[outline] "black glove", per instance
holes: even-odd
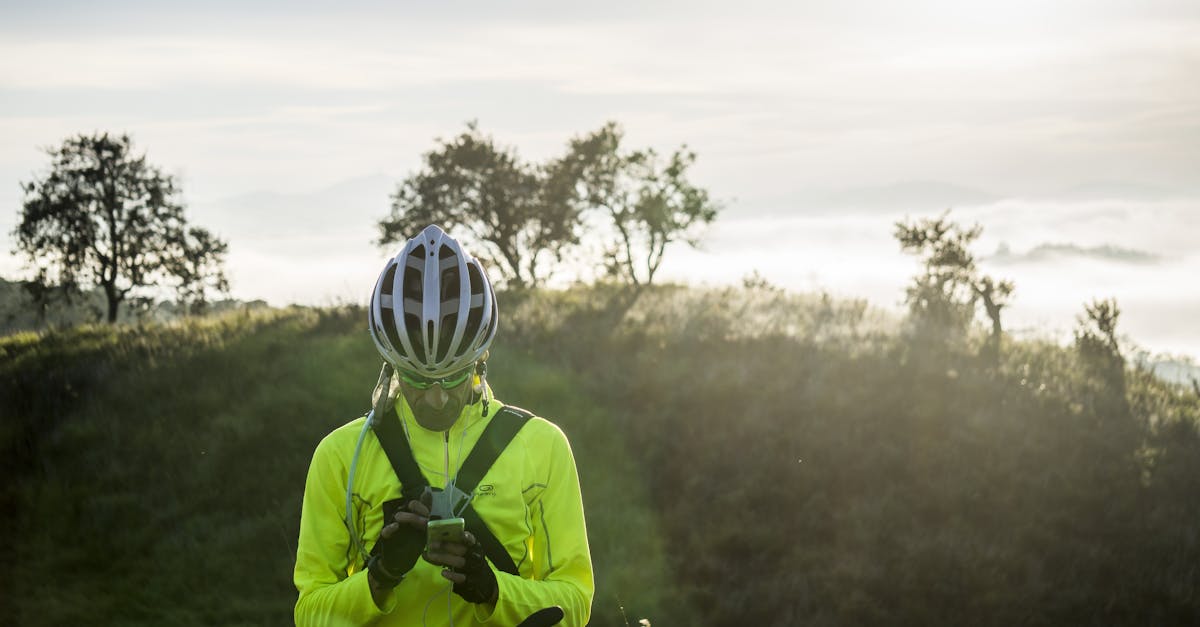
[[[368,569],[373,579],[381,586],[387,588],[394,588],[414,566],[424,550],[426,542],[425,533],[411,525],[401,524],[395,532],[386,538],[381,536],[372,549]],[[383,527],[394,522],[394,514],[401,510],[403,498],[383,503],[384,516]]]
[[[557,606],[553,606],[536,612],[517,625],[517,627],[550,627],[559,623],[564,618],[565,614],[561,607]]]
[[[498,593],[498,586],[495,574],[488,563],[479,544],[477,543],[470,546],[464,556],[465,562],[464,566],[456,571],[466,576],[466,581],[454,585],[453,591],[465,600],[471,603],[487,603],[493,601]]]

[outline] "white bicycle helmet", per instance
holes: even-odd
[[[417,236],[407,241],[403,249],[384,266],[372,294],[368,314],[370,332],[377,349],[386,362],[398,369],[433,378],[442,377],[462,371],[483,357],[494,338],[498,326],[494,291],[479,261],[467,253],[458,242],[436,225],[429,225]]]

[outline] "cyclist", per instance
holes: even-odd
[[[494,292],[481,264],[438,226],[428,226],[389,261],[376,282],[368,313],[370,333],[385,364],[375,391],[374,411],[333,431],[317,445],[306,480],[294,577],[299,594],[293,615],[298,625],[463,625],[479,623],[514,625],[545,608],[562,607],[563,624],[584,625],[589,619],[594,585],[577,472],[568,440],[554,424],[496,401],[486,380],[488,350],[498,327]],[[451,526],[451,537],[428,540],[429,522],[454,523],[461,517],[467,521],[465,531]],[[508,425],[509,435],[497,436]]]

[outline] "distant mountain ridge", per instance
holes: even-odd
[[[933,214],[952,209],[969,208],[992,204],[1008,199],[1020,199],[1032,201],[1074,202],[1105,201],[1147,202],[1196,197],[1200,192],[1129,181],[1087,181],[1036,192],[995,191],[946,181],[932,180],[907,180],[882,184],[846,187],[835,189],[809,189],[794,194],[789,198],[774,198],[771,203],[790,204],[795,208],[816,212],[863,213],[903,212],[914,214]]]
[[[1005,264],[1044,262],[1059,257],[1078,257],[1133,264],[1154,264],[1162,261],[1162,255],[1108,244],[1088,247],[1067,243],[1044,243],[1034,247],[1025,253],[1013,253],[1006,244],[1001,244],[993,255],[983,258],[988,261]]]
[[[380,173],[346,180],[311,192],[289,192],[256,191],[216,200],[194,204],[205,215],[205,223],[223,236],[234,240],[270,236],[308,235],[353,230],[368,230],[388,214],[395,183],[392,178]]]
[[[1060,189],[1046,194],[1049,199],[1082,201],[1091,200],[1113,200],[1146,201],[1180,197],[1188,195],[1182,190],[1168,187],[1128,181],[1089,181]]]
[[[869,210],[902,210],[920,213],[935,212],[958,207],[980,205],[995,202],[1002,197],[985,191],[952,183],[936,181],[902,181],[890,184],[842,189],[827,194],[819,198],[818,203],[826,208]]]

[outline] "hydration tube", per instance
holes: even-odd
[[[348,473],[345,503],[345,523],[349,534],[357,550],[360,557],[366,557],[366,551],[363,542],[355,527],[352,514],[353,510],[352,495],[353,483],[357,465],[363,443],[368,432],[372,427],[377,416],[381,419],[391,405],[390,398],[391,379],[393,370],[390,364],[385,363],[382,368],[373,393],[373,407],[368,413],[358,438]]]

